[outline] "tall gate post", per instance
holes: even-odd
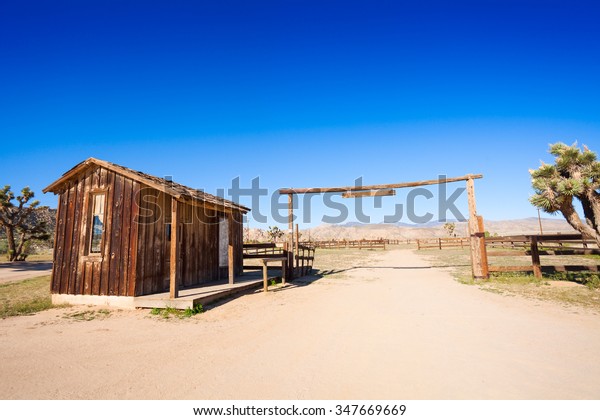
[[[472,275],[474,279],[484,279],[488,278],[485,249],[485,242],[481,239],[485,236],[482,227],[481,230],[476,210],[476,204],[473,178],[468,178],[466,182],[467,186],[467,190],[469,213],[469,220],[468,224],[470,241],[471,258],[472,268]]]
[[[294,278],[294,248],[293,231],[294,227],[293,216],[293,194],[288,194],[288,249],[288,262],[287,260],[288,273],[287,275],[290,280]]]

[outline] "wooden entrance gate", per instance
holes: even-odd
[[[293,211],[293,195],[301,194],[342,193],[345,198],[356,198],[368,196],[383,196],[395,194],[395,189],[404,188],[410,188],[456,182],[466,182],[469,212],[469,219],[468,226],[469,230],[472,270],[473,279],[488,279],[487,261],[483,222],[483,218],[477,214],[474,185],[474,180],[483,178],[482,174],[469,174],[461,177],[439,179],[404,183],[363,186],[356,186],[321,188],[302,188],[298,189],[290,188],[280,189],[279,194],[288,194],[288,249],[293,250],[293,234],[294,230]],[[294,251],[289,252],[288,266],[290,272],[294,272]]]

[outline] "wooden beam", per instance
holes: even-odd
[[[228,244],[228,280],[229,284],[233,285],[234,283],[234,252],[233,250],[234,248],[232,244]]]
[[[491,251],[493,252],[488,252],[487,255],[491,257],[492,256],[496,257],[497,256],[529,256],[530,254],[529,252],[525,251]]]
[[[527,242],[531,241],[531,238],[536,237],[539,242],[566,241],[583,241],[583,238],[581,234],[547,234],[545,235],[515,235],[511,236],[491,237],[486,239],[487,242]]]
[[[392,184],[382,184],[366,186],[350,186],[342,187],[320,188],[302,188],[296,189],[292,188],[280,189],[279,194],[297,194],[320,193],[332,193],[339,192],[341,193],[353,191],[364,191],[386,189],[392,189],[414,187],[432,185],[455,182],[479,179],[484,176],[480,174],[469,174],[461,177],[445,178],[423,181]]]
[[[294,212],[293,211],[293,196],[292,194],[288,194],[288,227],[290,236],[288,237],[291,239],[291,235],[293,232],[293,224],[294,226],[293,220],[293,216]],[[291,244],[291,240],[290,239],[290,242]]]
[[[275,248],[277,247],[276,243],[244,243],[243,247],[245,248],[243,249],[263,248]]]
[[[234,219],[233,214],[227,214],[228,226],[228,278],[229,284],[233,285],[234,283],[235,272],[234,257],[234,245],[233,241],[234,227]]]
[[[178,198],[180,201],[191,205],[195,207],[202,207],[211,210],[222,212],[227,214],[231,214],[238,210],[228,207],[222,205],[218,205],[205,201],[200,201],[187,197],[182,196]]]
[[[171,233],[170,256],[170,299],[174,299],[178,297],[179,287],[179,274],[178,265],[180,254],[180,231],[179,233],[180,226],[179,221],[178,200],[172,197],[171,213],[172,211],[171,220]]]
[[[261,259],[269,257],[277,257],[282,256],[284,255],[283,251],[282,253],[268,253],[252,255],[253,254],[244,254],[244,259]]]
[[[397,192],[393,189],[378,189],[380,190],[360,191],[351,191],[343,193],[342,196],[344,198],[356,198],[363,197],[386,196],[395,196]]]
[[[294,266],[293,237],[293,230],[294,226],[293,217],[293,194],[288,194],[288,252],[289,250],[288,257],[288,261],[287,265],[290,279],[294,278],[293,277]]]
[[[485,246],[485,242],[479,239],[484,236],[484,232],[480,231],[479,222],[476,210],[476,204],[474,188],[474,178],[470,178],[466,180],[469,212],[469,219],[468,223],[470,240],[472,271],[473,278],[478,279],[484,279],[488,277],[484,268],[484,258],[483,254]]]
[[[535,277],[538,278],[542,278],[542,273],[541,269],[540,256],[538,250],[538,243],[537,238],[533,237],[531,241],[531,252],[533,271]]]
[[[268,292],[268,270],[267,263],[264,261],[262,261],[263,275],[263,290],[265,293]]]
[[[287,262],[282,260],[282,285],[285,285],[286,283],[286,271],[285,267]]]
[[[299,251],[299,235],[300,237],[299,230],[299,225],[295,224],[294,246],[294,267],[297,268],[299,264],[298,265],[299,259],[298,261]]]
[[[531,266],[489,266],[489,271],[492,272],[518,272],[522,271],[524,272],[533,271],[533,267]]]
[[[481,257],[482,269],[482,274],[484,278],[489,278],[489,273],[488,266],[489,266],[485,241],[485,233],[483,217],[481,216],[477,216],[478,226],[478,231],[483,234],[479,236],[478,241],[479,239],[479,246],[481,254],[480,259]]]

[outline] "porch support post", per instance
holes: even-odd
[[[295,223],[294,248],[294,261],[295,267],[299,267],[299,259],[298,261],[299,255],[299,225]]]
[[[233,213],[228,213],[228,225],[229,223],[228,230],[228,276],[229,284],[234,284],[234,278],[235,274],[234,269],[235,265],[234,264],[234,250],[233,239],[235,230],[234,229],[234,225],[235,221],[234,218]]]
[[[467,190],[469,211],[469,219],[468,226],[469,230],[472,270],[473,279],[484,279],[488,277],[487,272],[487,266],[484,270],[484,264],[485,242],[480,239],[485,235],[480,226],[476,210],[476,204],[473,178],[468,178],[466,182],[467,186]]]
[[[180,243],[180,231],[178,203],[176,198],[172,197],[172,203],[171,207],[172,211],[171,218],[171,232],[170,255],[170,299],[174,299],[178,297],[179,287],[179,273]]]

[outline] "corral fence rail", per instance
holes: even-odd
[[[376,248],[386,249],[386,245],[397,245],[405,242],[400,240],[376,239],[363,239],[361,240],[340,240],[318,241],[313,241],[312,243],[316,248],[333,249],[349,248],[366,249],[378,249]]]
[[[600,251],[594,241],[584,238],[578,234],[558,234],[554,235],[526,235],[491,237],[485,239],[487,257],[520,256],[531,256],[531,265],[516,266],[494,265],[488,263],[488,272],[533,272],[536,277],[541,278],[543,272],[550,273],[554,272],[587,271],[600,272],[600,265],[591,264],[587,265],[542,265],[540,256],[600,255]]]
[[[312,270],[314,262],[316,248],[313,244],[307,242],[303,243],[297,243],[297,249],[295,255],[295,268],[296,276],[301,277],[310,274]]]
[[[417,239],[416,241],[418,250],[427,249],[454,249],[458,248],[462,249],[470,245],[469,238],[463,237],[448,237],[446,238]]]

